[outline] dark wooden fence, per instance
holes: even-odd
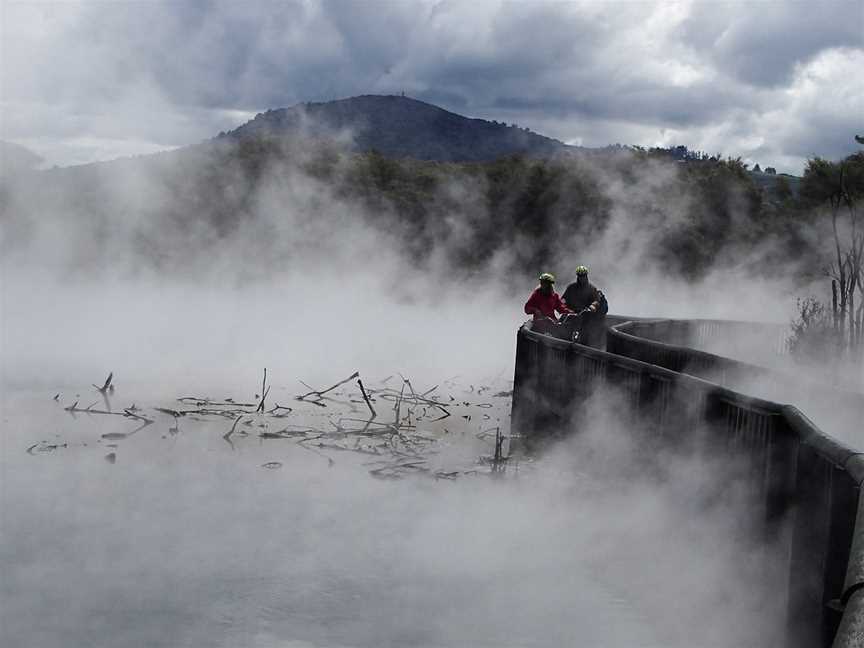
[[[758,527],[769,538],[782,533],[782,559],[788,566],[788,587],[776,594],[787,602],[787,648],[835,647],[842,648],[864,647],[864,498],[858,497],[864,476],[864,456],[827,436],[793,406],[752,397],[700,377],[749,373],[753,378],[778,379],[770,370],[658,340],[684,341],[685,324],[674,323],[664,332],[656,321],[627,321],[611,317],[606,352],[534,333],[526,323],[518,332],[513,402],[513,430],[529,440],[572,431],[573,413],[599,385],[612,385],[639,413],[647,432],[672,444],[690,444],[693,429],[705,430],[710,451],[746,458],[748,479],[757,505]],[[647,329],[654,340],[638,336]]]

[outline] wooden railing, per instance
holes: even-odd
[[[686,446],[700,443],[701,451],[732,455],[746,462],[746,473],[756,506],[759,532],[771,540],[782,535],[782,542],[771,542],[788,566],[788,586],[776,594],[785,598],[787,612],[786,648],[828,647],[849,648],[864,646],[864,498],[858,498],[864,475],[864,456],[829,437],[794,406],[751,396],[729,388],[734,378],[782,380],[769,369],[660,341],[664,338],[682,342],[686,325],[671,320],[666,330],[655,321],[626,321],[611,317],[606,352],[534,333],[526,323],[518,332],[513,404],[513,430],[528,441],[571,432],[575,412],[600,384],[611,385],[640,415],[645,432],[668,444]],[[697,429],[705,431],[697,441],[692,432]],[[639,337],[648,330],[654,339]]]

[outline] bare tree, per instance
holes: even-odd
[[[825,273],[831,280],[832,293],[831,308],[832,319],[839,351],[862,353],[862,321],[864,317],[864,224],[861,223],[857,203],[864,194],[864,153],[856,153],[839,162],[832,162],[817,157],[809,161],[801,184],[801,197],[805,204],[815,207],[829,207],[833,237],[832,261],[825,267]]]

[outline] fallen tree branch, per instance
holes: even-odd
[[[111,389],[113,390],[111,383],[113,378],[113,372],[110,372],[107,378],[102,387],[95,384],[91,384],[95,389],[104,395]]]
[[[443,413],[442,415],[437,418],[433,419],[430,420],[429,423],[434,423],[445,419],[452,415],[451,414],[451,413],[442,407],[440,408]]]
[[[158,407],[154,407],[153,410],[175,417],[173,418],[178,418],[183,416],[189,413],[184,411],[179,411],[171,409]]]
[[[131,431],[127,433],[106,433],[101,435],[101,438],[107,440],[121,440],[126,438],[136,433],[150,425],[155,422],[150,420],[145,420],[140,426]]]
[[[223,439],[230,444],[231,444],[230,438],[234,433],[238,424],[243,417],[243,415],[239,415],[235,420],[229,432],[224,435]]]
[[[352,380],[359,378],[359,372],[354,372],[351,376],[339,382],[324,390],[313,390],[305,394],[296,397],[296,399],[302,401],[313,395],[320,398],[327,393]],[[301,381],[302,384],[306,384]]]
[[[261,398],[260,402],[257,407],[256,412],[262,413],[264,411],[265,401],[270,389],[266,384],[267,382],[267,370],[265,366],[263,373],[263,378],[261,394]]]
[[[257,403],[237,403],[230,399],[223,401],[212,401],[206,397],[180,397],[176,401],[186,403],[192,403],[198,406],[219,406],[242,407],[257,407]]]
[[[400,422],[401,406],[402,401],[404,393],[404,382],[402,388],[400,392],[398,400],[396,401],[395,410],[395,419],[394,424],[398,427]]]
[[[76,413],[82,413],[121,416],[151,423],[153,423],[153,420],[141,415],[134,413],[130,409],[126,409],[122,412],[114,412],[106,410],[93,409],[93,404],[92,404],[86,408],[78,408],[78,400],[72,405],[64,408],[64,410],[73,414]]]
[[[274,407],[267,411],[268,414],[273,414],[280,410],[287,410],[287,413],[291,413],[293,410],[293,408],[285,406],[281,406],[277,402]],[[278,416],[284,416],[283,414]]]
[[[373,419],[377,417],[377,414],[372,405],[361,380],[358,378],[357,382],[359,386],[364,399],[372,415]]]

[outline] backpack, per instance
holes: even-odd
[[[607,300],[604,293],[598,289],[597,291],[599,304],[598,306],[597,313],[602,316],[605,316],[608,312],[609,308]]]

